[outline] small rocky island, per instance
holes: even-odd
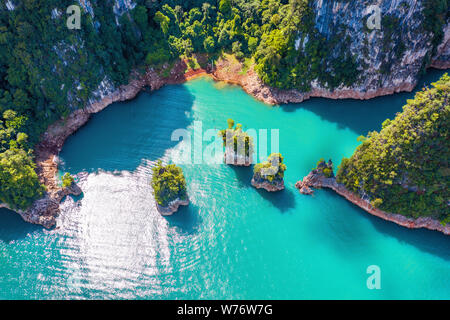
[[[252,137],[242,130],[242,125],[237,123],[236,127],[233,119],[228,119],[228,128],[224,130],[219,131],[219,136],[221,136],[223,140],[223,145],[225,148],[224,160],[226,164],[238,166],[251,166],[253,158],[252,156],[254,147],[253,146],[253,141]]]
[[[284,157],[279,153],[273,153],[268,157],[267,161],[262,162],[255,165],[254,170],[254,174],[251,183],[254,187],[258,189],[262,188],[270,192],[274,192],[279,191],[284,189],[284,173],[288,167],[283,163]]]
[[[189,204],[189,200],[187,195],[185,178],[182,169],[174,164],[170,164],[166,166],[163,166],[160,160],[153,170],[152,186],[157,209],[162,215],[166,216],[171,215],[177,211],[180,205],[184,205],[185,206]]]
[[[58,194],[61,199],[68,195],[79,196],[83,193],[80,187],[76,183],[74,178],[70,173],[66,172],[61,178],[62,185],[62,189],[58,192]]]
[[[322,183],[317,183],[316,180],[330,179],[330,181],[335,179],[333,169],[333,164],[330,158],[327,164],[324,159],[320,159],[317,164],[317,167],[311,171],[309,175],[304,178],[303,181],[298,181],[295,186],[299,191],[301,193],[307,195],[311,195],[315,192],[309,187],[320,187]]]

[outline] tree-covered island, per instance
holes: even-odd
[[[156,166],[152,169],[153,175],[151,184],[156,203],[157,210],[163,215],[171,215],[177,211],[180,205],[188,205],[189,203],[186,186],[186,181],[182,169],[174,164],[163,166],[161,161],[159,161]]]
[[[253,161],[253,149],[254,151],[253,138],[242,130],[242,124],[235,124],[233,119],[228,119],[228,128],[223,130],[219,131],[219,135],[223,140],[223,145],[225,148],[224,160],[226,164],[234,165],[239,166],[250,166]]]
[[[262,188],[270,192],[279,191],[284,189],[284,173],[287,169],[286,164],[283,163],[284,157],[279,153],[271,153],[265,162],[259,163],[254,166],[254,174],[251,183],[254,187],[258,188]]]

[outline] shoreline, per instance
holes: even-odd
[[[162,216],[171,216],[178,211],[181,206],[187,206],[191,203],[190,202],[188,198],[184,199],[185,200],[181,199],[177,198],[177,199],[171,202],[166,206],[159,205],[155,200],[155,204],[158,211]]]
[[[49,228],[54,227],[59,211],[59,204],[64,197],[60,196],[63,190],[59,185],[56,177],[58,170],[57,158],[67,138],[87,123],[91,115],[99,112],[115,102],[131,101],[141,92],[146,90],[155,91],[168,84],[181,84],[193,79],[203,76],[210,76],[213,80],[241,86],[243,90],[258,100],[270,104],[300,103],[313,97],[320,97],[332,99],[345,99],[350,98],[364,100],[376,97],[405,91],[409,92],[413,90],[417,84],[403,83],[397,87],[387,88],[381,88],[375,91],[361,93],[357,90],[347,89],[331,91],[321,88],[317,88],[305,93],[294,90],[284,90],[272,88],[262,83],[252,66],[244,72],[241,63],[233,63],[226,59],[219,59],[215,67],[203,69],[190,70],[186,71],[187,65],[185,61],[179,60],[172,66],[167,77],[160,76],[162,71],[167,71],[168,65],[158,72],[149,67],[143,75],[136,72],[131,72],[129,84],[120,87],[82,109],[78,109],[73,112],[65,119],[58,120],[49,126],[42,135],[40,141],[35,148],[36,171],[39,177],[40,182],[46,186],[47,190],[44,198],[36,200],[27,211],[11,210],[20,214],[25,221]],[[445,65],[443,69],[450,67],[450,65]],[[0,204],[0,208],[8,206]]]
[[[437,220],[427,217],[421,217],[416,219],[407,217],[400,214],[391,213],[383,211],[374,207],[369,203],[360,198],[360,197],[347,189],[346,189],[344,185],[337,183],[336,178],[327,178],[321,174],[311,172],[300,181],[296,183],[296,188],[299,189],[312,187],[315,188],[326,188],[330,189],[350,202],[372,215],[382,219],[410,229],[418,229],[422,228],[434,231],[438,231],[446,235],[450,235],[450,224],[444,226]]]

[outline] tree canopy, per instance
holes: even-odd
[[[351,158],[342,160],[337,176],[338,182],[345,184],[347,188],[371,201],[372,205],[388,212],[399,213],[409,217],[429,216],[444,221],[449,221],[450,182],[449,178],[450,140],[449,132],[450,128],[450,77],[446,73],[440,80],[416,94],[414,99],[408,100],[401,113],[396,114],[395,119],[385,121],[380,132],[370,132],[367,137],[360,137],[361,144]]]
[[[184,200],[187,198],[186,186],[186,182],[183,173],[182,169],[174,164],[170,164],[166,166],[163,166],[160,160],[153,169],[152,187],[156,202],[162,206],[166,206],[170,204],[170,202],[177,200],[177,199]]]
[[[283,163],[284,157],[279,153],[273,153],[267,157],[267,161],[259,163],[254,166],[254,179],[259,181],[262,180],[266,180],[270,182],[273,182],[278,180],[282,180],[284,177],[284,173],[288,167]]]

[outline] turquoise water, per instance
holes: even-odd
[[[85,195],[74,199],[69,197],[63,203],[57,229],[49,231],[23,222],[17,214],[0,209],[0,299],[40,298],[49,299],[67,298],[222,299],[354,299],[435,299],[450,298],[450,240],[442,234],[425,230],[409,230],[371,216],[328,190],[318,190],[313,197],[300,195],[294,187],[295,182],[307,174],[320,157],[332,158],[337,166],[342,156],[350,156],[357,145],[356,137],[371,130],[378,130],[385,118],[394,116],[412,94],[401,94],[364,101],[314,99],[301,104],[271,107],[257,101],[237,87],[201,78],[182,85],[168,86],[151,94],[143,93],[134,101],[114,104],[92,118],[88,124],[68,139],[61,153],[61,170],[77,174]],[[222,164],[183,164],[191,205],[171,217],[163,217],[156,211],[150,187],[151,168],[157,160],[170,161],[172,152],[185,144],[169,139],[174,129],[185,128],[192,132],[194,121],[202,121],[204,130],[224,127],[228,117],[244,124],[244,129],[279,129],[280,152],[284,155],[288,170],[285,177],[286,190],[275,194],[256,190],[250,186],[251,169],[230,167]],[[366,268],[377,264],[381,270],[381,290],[368,290]],[[433,71],[426,75],[425,82],[437,79],[442,72]]]

